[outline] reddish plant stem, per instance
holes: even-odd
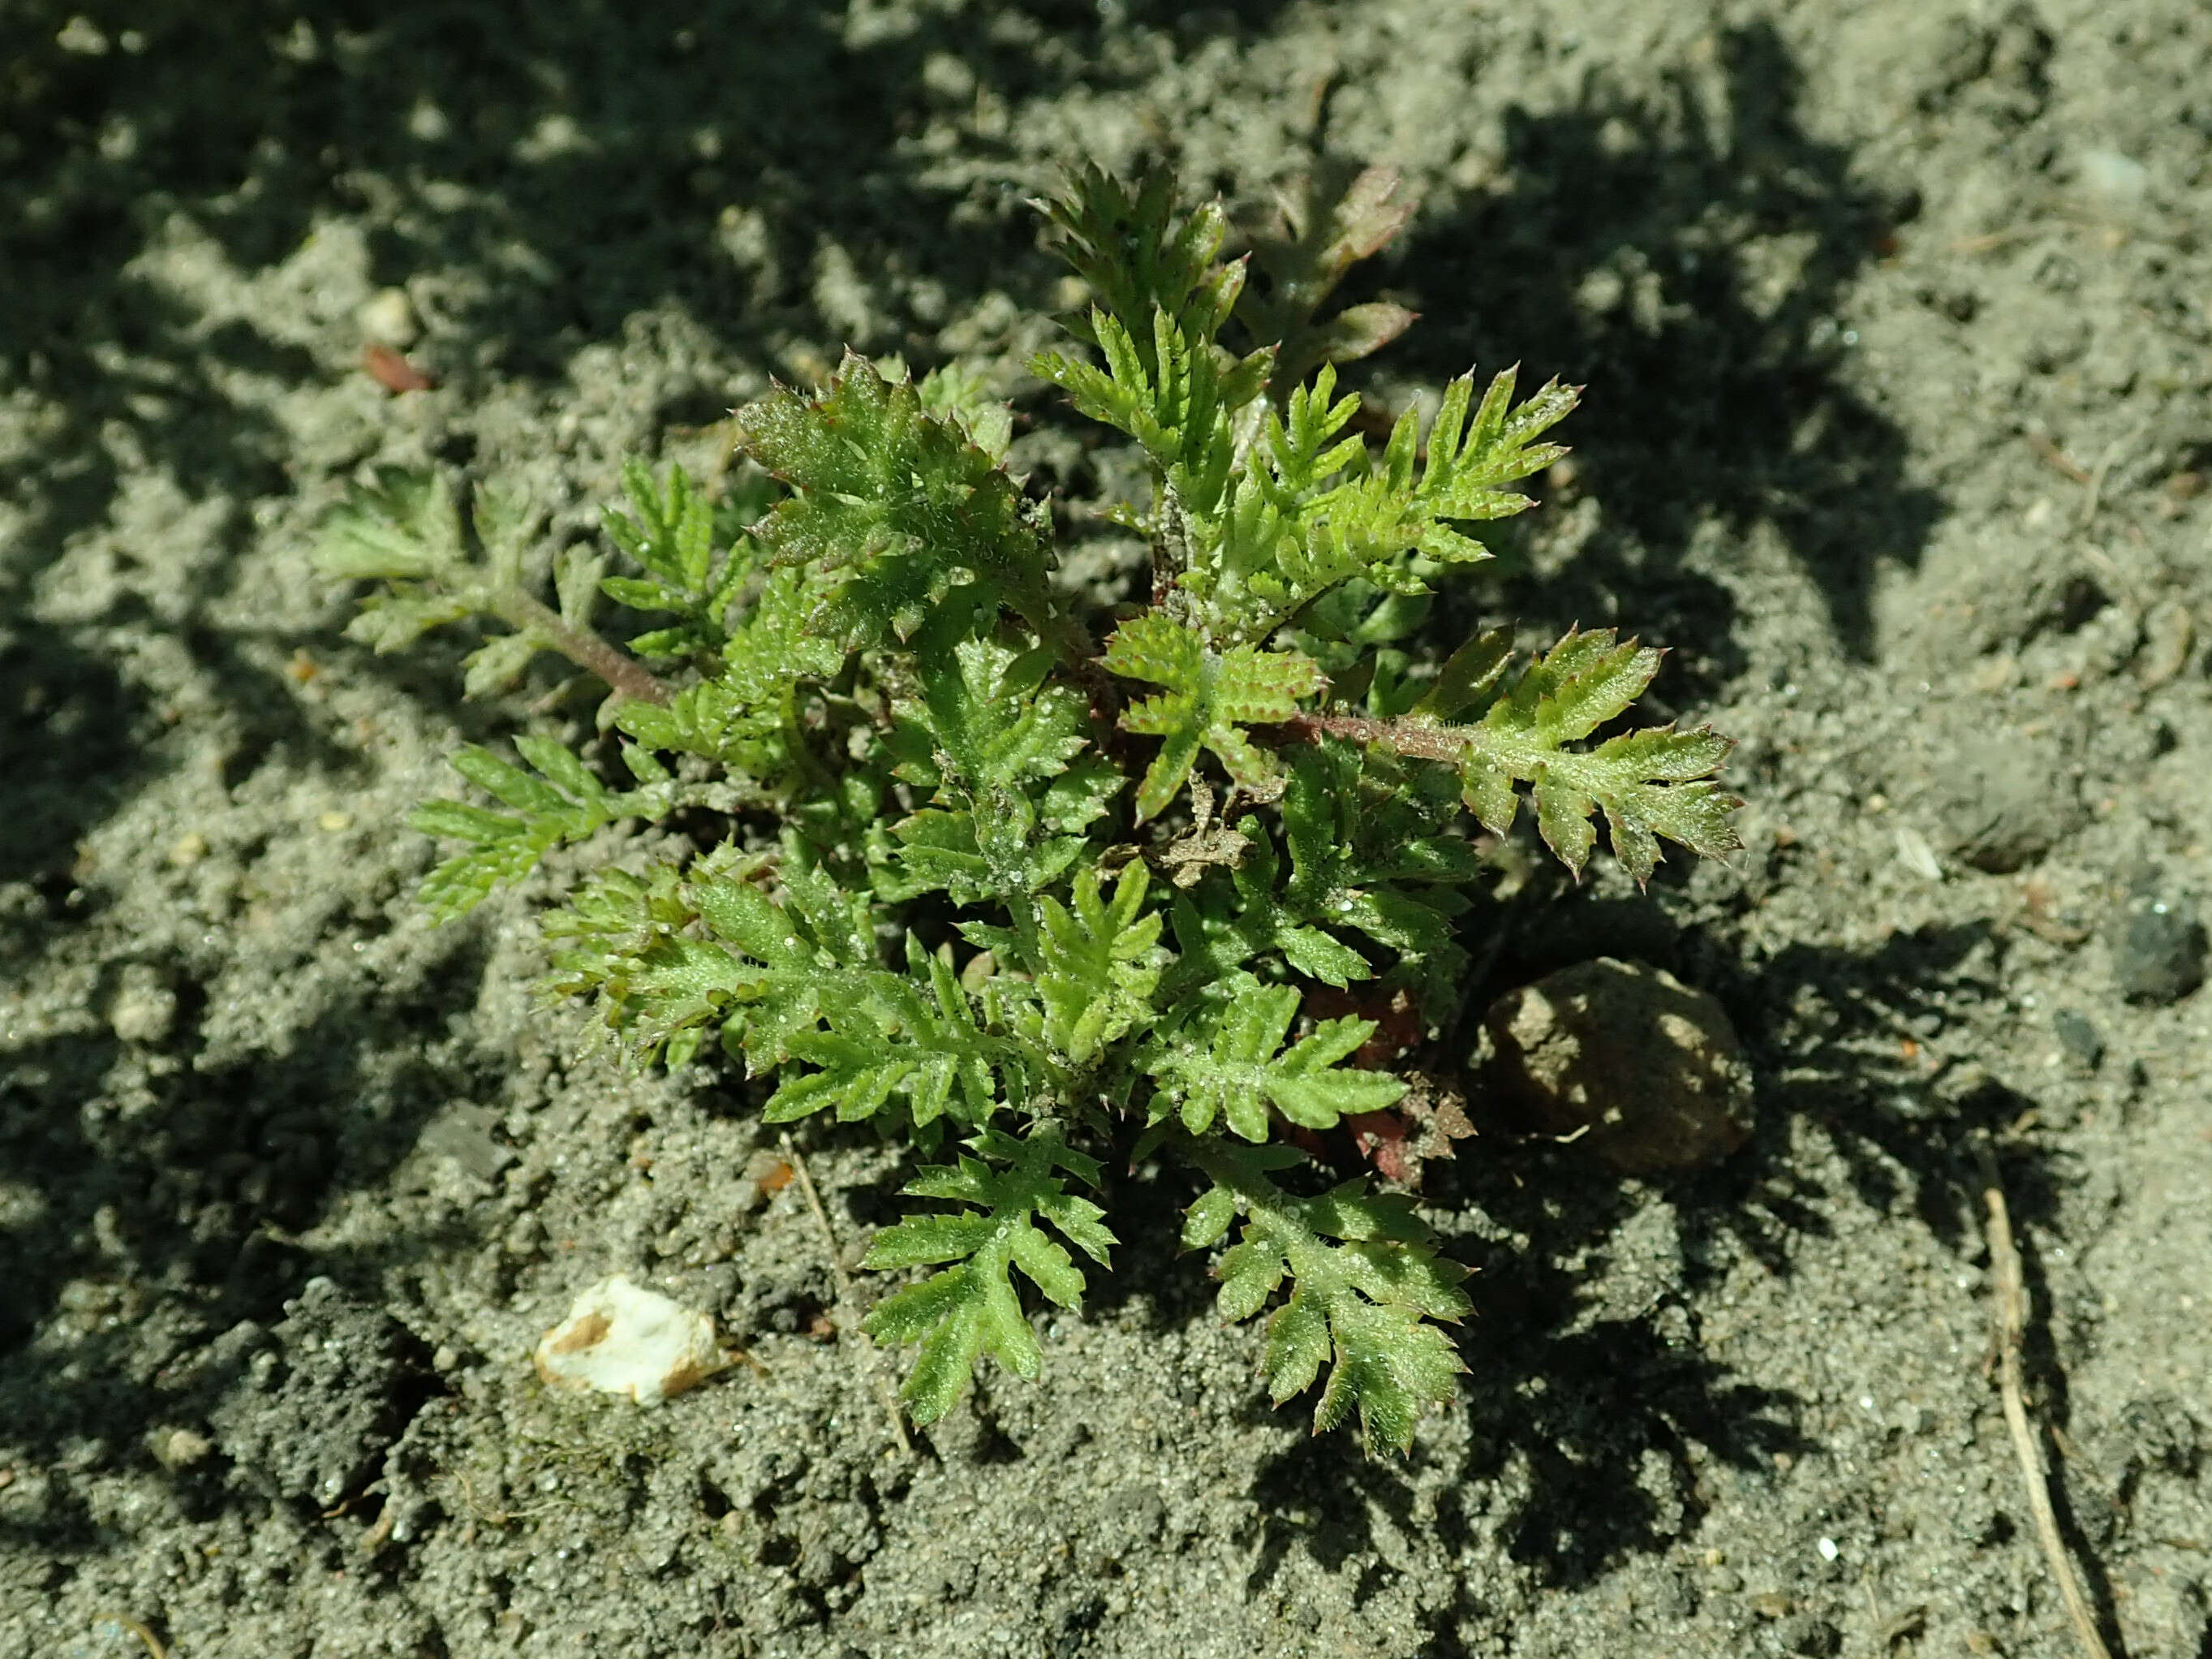
[[[671,696],[668,687],[635,660],[590,632],[572,627],[558,613],[526,593],[511,588],[497,595],[497,610],[501,617],[517,629],[536,630],[556,650],[580,667],[593,674],[623,696],[659,705],[667,705]]]
[[[1273,729],[1295,740],[1317,744],[1324,735],[1364,744],[1377,744],[1404,755],[1449,763],[1460,762],[1467,752],[1468,737],[1464,728],[1419,721],[1383,720],[1359,715],[1302,713],[1274,725]]]

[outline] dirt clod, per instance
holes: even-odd
[[[2086,815],[2065,754],[2056,741],[2040,734],[1966,737],[1937,775],[1937,810],[1951,837],[1952,855],[1972,868],[1991,873],[2010,873],[2039,860],[2080,825]]]
[[[1751,1131],[1752,1078],[1741,1043],[1718,1001],[1664,971],[1642,963],[1601,958],[1561,970],[1505,995],[1485,1015],[1486,1079],[1511,1098],[1534,1132],[1557,1137],[1580,1136],[1591,1152],[1624,1173],[1649,1174],[1708,1164],[1738,1148]]]
[[[228,1392],[214,1418],[218,1445],[252,1480],[280,1496],[327,1508],[359,1492],[371,1478],[427,1388],[427,1370],[409,1334],[385,1312],[352,1299],[326,1277],[310,1280],[283,1319],[263,1339],[249,1330],[234,1346],[244,1359],[242,1388]]]

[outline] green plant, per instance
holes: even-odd
[[[468,659],[471,692],[511,682],[538,650],[558,650],[609,684],[599,724],[616,785],[552,738],[520,738],[520,765],[471,748],[456,763],[498,805],[433,801],[412,823],[459,846],[424,885],[434,915],[457,916],[567,843],[623,818],[725,825],[689,855],[592,873],[547,920],[556,993],[590,995],[633,1051],[676,1066],[716,1045],[767,1086],[766,1120],[870,1120],[936,1158],[904,1189],[927,1206],[876,1236],[869,1266],[931,1271],[878,1302],[866,1328],[921,1351],[904,1393],[917,1421],[945,1413],[986,1353],[1025,1377],[1041,1364],[1022,1289],[1073,1308],[1115,1243],[1097,1203],[1103,1153],[1176,1155],[1204,1179],[1182,1239],[1219,1256],[1222,1311],[1269,1318],[1264,1372],[1278,1402],[1321,1380],[1318,1429],[1357,1413],[1370,1439],[1402,1448],[1459,1367],[1443,1330],[1468,1304],[1410,1200],[1355,1178],[1316,1191],[1307,1155],[1282,1140],[1399,1103],[1409,1083],[1364,1057],[1395,997],[1434,1024],[1449,1015],[1477,859],[1464,816],[1503,834],[1528,795],[1541,837],[1579,872],[1603,814],[1616,855],[1640,880],[1668,838],[1705,854],[1731,848],[1730,800],[1710,779],[1729,744],[1708,732],[1640,728],[1587,743],[1644,690],[1660,654],[1604,632],[1574,633],[1518,669],[1501,629],[1428,666],[1407,648],[1434,578],[1488,556],[1466,526],[1527,508],[1513,485],[1564,453],[1543,437],[1576,399],[1555,382],[1516,402],[1514,372],[1452,382],[1425,434],[1409,411],[1370,449],[1333,363],[1383,343],[1411,317],[1381,303],[1317,319],[1334,281],[1404,219],[1379,173],[1288,227],[1266,306],[1248,295],[1218,205],[1180,214],[1164,179],[1129,188],[1088,171],[1045,209],[1054,238],[1097,301],[1068,326],[1091,355],[1042,355],[1034,372],[1143,449],[1152,494],[1121,514],[1152,550],[1150,603],[1108,616],[1055,581],[1051,520],[1006,467],[1009,416],[957,373],[909,379],[850,356],[817,397],[779,387],[735,416],[740,448],[775,484],[708,501],[678,471],[631,471],[609,535],[639,574],[610,577],[597,556],[562,555],[554,609],[526,592],[527,511],[479,486],[470,523],[442,483],[389,476],[335,515],[321,556],[331,575],[381,581],[350,631],[383,650],[467,614],[513,625]],[[669,618],[617,651],[591,629],[600,598]]]

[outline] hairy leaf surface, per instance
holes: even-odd
[[[1174,1113],[1192,1133],[1204,1133],[1219,1118],[1236,1133],[1255,1143],[1269,1138],[1269,1105],[1291,1122],[1316,1130],[1333,1128],[1341,1116],[1385,1109],[1402,1097],[1407,1085],[1396,1077],[1341,1065],[1374,1033],[1375,1022],[1355,1018],[1327,1019],[1286,1048],[1282,1046],[1298,1011],[1301,994],[1293,986],[1267,986],[1248,975],[1237,975],[1194,1025],[1148,1047],[1140,1061],[1159,1084],[1152,1110],[1155,1122]]]
[[[1019,1376],[1035,1377],[1042,1358],[1012,1280],[1015,1267],[1051,1301],[1069,1308],[1078,1305],[1086,1281],[1060,1239],[1103,1265],[1115,1242],[1097,1206],[1067,1191],[1066,1176],[1095,1188],[1101,1174],[1097,1161],[1068,1147],[1056,1127],[1048,1122],[1022,1139],[988,1127],[966,1143],[978,1156],[960,1158],[953,1165],[927,1170],[904,1189],[909,1196],[939,1199],[966,1206],[951,1214],[911,1218],[878,1234],[864,1264],[878,1270],[955,1263],[878,1303],[865,1323],[870,1335],[896,1345],[920,1343],[921,1352],[902,1391],[915,1421],[925,1425],[944,1415],[964,1391],[980,1359],[988,1354]],[[1048,1222],[1057,1238],[1036,1224]]]
[[[1311,1387],[1327,1365],[1329,1373],[1314,1417],[1316,1432],[1328,1431],[1356,1410],[1368,1442],[1405,1450],[1423,1412],[1451,1398],[1462,1364],[1436,1322],[1456,1322],[1471,1306],[1459,1285],[1467,1270],[1440,1255],[1407,1198],[1370,1192],[1363,1181],[1348,1182],[1314,1198],[1285,1194],[1271,1176],[1303,1161],[1289,1149],[1206,1142],[1191,1154],[1229,1199],[1203,1199],[1186,1223],[1186,1238],[1202,1243],[1225,1234],[1232,1208],[1245,1217],[1242,1237],[1218,1261],[1219,1306],[1224,1316],[1236,1322],[1261,1313],[1287,1283],[1291,1294],[1270,1317],[1263,1367],[1271,1396],[1279,1404]]]
[[[1673,840],[1699,854],[1718,856],[1740,847],[1731,818],[1740,802],[1711,780],[1733,744],[1707,730],[1648,729],[1620,733],[1589,750],[1566,747],[1626,711],[1656,674],[1662,653],[1617,638],[1610,629],[1571,633],[1522,674],[1468,734],[1461,767],[1465,802],[1487,828],[1503,834],[1517,811],[1516,782],[1531,787],[1540,834],[1557,855],[1579,875],[1595,845],[1592,814],[1603,811],[1616,856],[1639,881],[1648,878],[1660,858],[1658,837]]]
[[[1216,653],[1195,629],[1158,611],[1125,622],[1108,642],[1103,665],[1115,674],[1169,688],[1133,704],[1121,717],[1124,729],[1163,738],[1161,747],[1139,788],[1136,810],[1139,821],[1157,816],[1181,790],[1201,748],[1214,754],[1235,781],[1255,793],[1268,792],[1279,774],[1272,758],[1251,743],[1240,726],[1286,720],[1297,712],[1300,699],[1318,694],[1325,684],[1317,665],[1296,652],[1264,652],[1244,644]]]

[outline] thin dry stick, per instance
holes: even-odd
[[[842,1260],[836,1235],[807,1168],[788,1133],[781,1136],[781,1146],[822,1234],[838,1294],[840,1326],[860,1335],[867,1350],[864,1364],[890,1420],[894,1436],[902,1451],[911,1454],[914,1447],[896,1396],[883,1374],[872,1344],[852,1326],[847,1311],[852,1305],[854,1285]]]
[[[168,1659],[168,1649],[149,1627],[136,1620],[122,1614],[110,1613],[103,1616],[106,1621],[137,1638],[152,1659]]]
[[[2078,522],[2081,527],[2087,527],[2095,517],[2112,464],[2121,453],[2119,447],[2116,445],[2106,447],[2093,471]]]
[[[2023,434],[2029,446],[2042,461],[2075,483],[2086,487],[2093,484],[2094,475],[2044,434],[2032,431]]]
[[[2060,1533],[2050,1492],[2050,1475],[2039,1435],[2029,1415],[2024,1389],[2022,1358],[2028,1303],[2021,1261],[2014,1240],[2006,1200],[1992,1161],[1984,1170],[1984,1199],[1988,1211],[1987,1238],[1996,1282],[1999,1375],[2002,1403],[2042,1549],[2062,1593],[2080,1648],[2087,1659],[2111,1659]]]

